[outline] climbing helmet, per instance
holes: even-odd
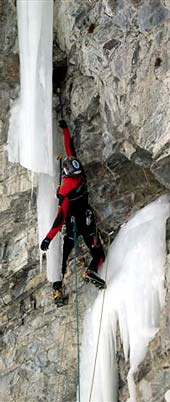
[[[66,177],[73,177],[81,175],[83,171],[83,168],[80,161],[76,158],[71,156],[72,157],[66,157],[63,161],[63,176]]]

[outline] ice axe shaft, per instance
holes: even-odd
[[[63,155],[59,155],[58,154],[57,159],[59,162],[59,175],[58,180],[57,193],[56,192],[57,196],[60,189],[62,180],[62,161],[64,157]]]
[[[63,105],[62,100],[61,90],[58,86],[57,90],[57,94],[59,98],[60,109],[61,119],[64,119]]]
[[[62,89],[64,84],[67,72],[67,60],[65,60],[63,65],[54,65],[53,68],[53,93],[58,95],[59,99],[60,108],[61,118],[62,120],[64,117],[63,110],[62,93],[61,89]]]
[[[63,155],[59,154],[61,155],[58,155],[57,159],[59,160],[59,183],[57,192],[58,191],[59,191],[61,185],[62,177],[62,165]],[[62,99],[61,90],[59,86],[57,89],[57,93],[59,98],[60,110],[61,119],[63,120],[64,118],[63,106]]]
[[[59,178],[58,191],[61,185],[62,177],[62,161],[64,157],[62,154],[61,154],[57,156],[57,160],[59,161]]]

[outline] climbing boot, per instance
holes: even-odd
[[[64,304],[64,298],[63,294],[62,289],[57,289],[59,290],[55,290],[53,294],[54,302],[57,306],[58,307],[62,307]]]
[[[100,277],[94,268],[91,267],[84,271],[82,275],[84,281],[88,283],[89,282],[93,284],[100,289],[102,289],[106,288],[106,284],[104,280],[101,278]]]

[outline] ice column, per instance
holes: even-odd
[[[54,178],[54,152],[52,126],[52,54],[53,32],[53,0],[17,0],[18,29],[20,60],[20,95],[13,105],[11,111],[8,139],[8,156],[10,161],[19,163],[26,168],[38,174],[39,189],[38,194],[38,214],[39,232],[40,242],[45,235],[53,222],[57,208],[57,201],[55,198],[55,188],[56,182]],[[47,274],[50,281],[57,280],[57,275],[56,266],[59,265],[58,259],[61,253],[60,246],[60,239],[54,241],[48,253]]]
[[[53,153],[52,130],[52,51],[53,19],[53,0],[46,1],[42,0],[23,0],[17,2],[18,29],[20,58],[20,82],[21,86],[20,95],[13,106],[11,114],[10,124],[8,136],[8,153],[10,162],[18,162],[24,167],[37,173],[45,173],[53,175]]]

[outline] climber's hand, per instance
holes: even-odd
[[[62,129],[67,128],[68,127],[66,121],[63,119],[59,121],[59,124]]]
[[[40,246],[41,250],[43,251],[47,251],[48,247],[49,249],[49,245],[51,241],[51,240],[47,238],[45,238],[42,242]]]

